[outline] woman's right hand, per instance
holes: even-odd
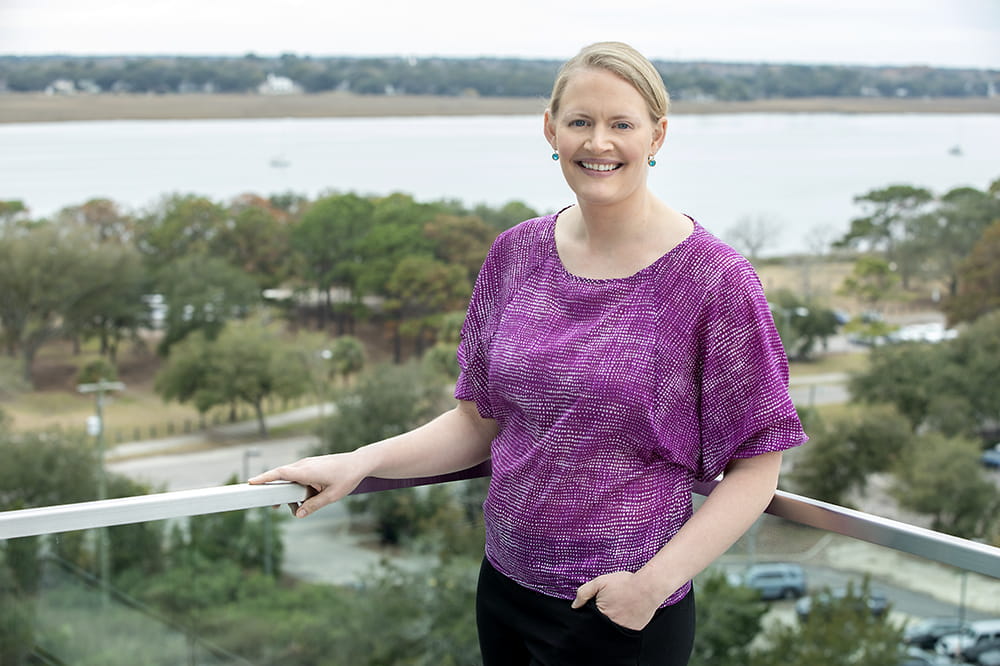
[[[362,466],[356,451],[305,458],[290,464],[278,467],[262,473],[248,480],[251,485],[262,484],[278,480],[294,482],[306,487],[308,491],[307,499],[293,512],[296,517],[302,518],[329,504],[341,499],[353,491],[368,474],[367,470]]]

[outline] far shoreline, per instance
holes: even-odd
[[[417,96],[372,96],[338,92],[317,94],[273,95],[192,94],[136,95],[101,94],[49,95],[38,93],[0,93],[0,123],[29,123],[128,120],[172,120],[448,116],[491,115],[541,115],[548,100],[539,98],[455,97]],[[1000,97],[988,98],[816,98],[770,99],[741,102],[707,101],[674,101],[670,114],[825,113],[848,114],[898,114],[921,113],[954,114],[1000,114]]]

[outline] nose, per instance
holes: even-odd
[[[603,152],[610,150],[613,146],[611,138],[611,133],[605,128],[595,125],[592,129],[588,142],[590,150],[596,153]]]

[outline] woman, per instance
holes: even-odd
[[[443,474],[491,459],[493,472],[484,510],[487,538],[477,597],[477,619],[484,664],[686,664],[695,631],[691,579],[730,547],[764,510],[776,487],[782,451],[806,440],[788,393],[785,357],[758,280],[750,264],[693,220],[668,207],[650,191],[645,180],[666,135],[668,96],[655,67],[633,49],[621,43],[598,43],[584,49],[560,70],[544,120],[544,133],[577,203],[555,214],[521,223],[497,237],[477,280],[458,349],[461,372],[455,391],[457,407],[416,430],[347,453],[308,459],[261,474],[252,483],[283,479],[311,486],[316,493],[296,513],[302,517],[351,492],[365,476],[392,478]],[[718,478],[723,480],[692,516],[692,481]]]

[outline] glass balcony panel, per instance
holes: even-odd
[[[168,666],[194,664],[210,666],[241,665],[252,663],[207,641],[198,631],[193,619],[171,618],[169,612],[137,597],[139,584],[144,580],[153,582],[162,572],[162,554],[154,550],[160,543],[155,537],[163,533],[165,526],[162,520],[108,529],[113,568],[130,567],[123,572],[117,572],[113,583],[105,588],[99,576],[100,529],[2,540],[3,562],[0,574],[0,664],[71,664],[85,666],[130,666],[137,663]],[[201,582],[196,578],[186,581],[195,590]]]
[[[455,545],[482,527],[465,513],[443,518],[448,534],[389,548],[378,548],[378,521],[353,514],[342,503],[301,521],[288,519],[286,510],[269,507],[302,498],[298,486],[270,487],[226,486],[105,502],[0,513],[0,538],[51,523],[55,534],[0,540],[4,565],[0,570],[0,663],[136,663],[135,654],[149,664],[338,663],[392,663],[398,655],[431,654],[436,649],[476,656],[471,598],[477,559]],[[785,494],[770,509],[781,515],[766,515],[712,567],[739,583],[752,565],[783,562],[803,569],[807,595],[865,583],[885,597],[888,620],[901,630],[920,619],[948,617],[968,621],[1000,616],[1000,579],[981,572],[1000,571],[997,550],[975,544],[945,542],[946,561],[956,548],[971,547],[978,572],[971,572],[907,552],[912,539],[920,543],[917,552],[935,552],[924,533],[902,536],[873,518]],[[483,491],[484,478],[456,483],[436,483],[400,494],[392,488],[421,482],[369,480],[363,489],[412,511],[414,499],[459,494],[473,507],[472,495]],[[763,627],[800,622],[798,592],[779,589],[768,602]],[[99,583],[101,529],[62,532],[71,523],[126,525],[106,528],[114,584],[105,596]],[[372,627],[393,628],[377,642],[367,635]],[[335,653],[353,662],[323,661],[322,655]],[[869,541],[902,543],[902,551]],[[803,524],[829,525],[832,531]],[[232,512],[234,506],[255,507]]]

